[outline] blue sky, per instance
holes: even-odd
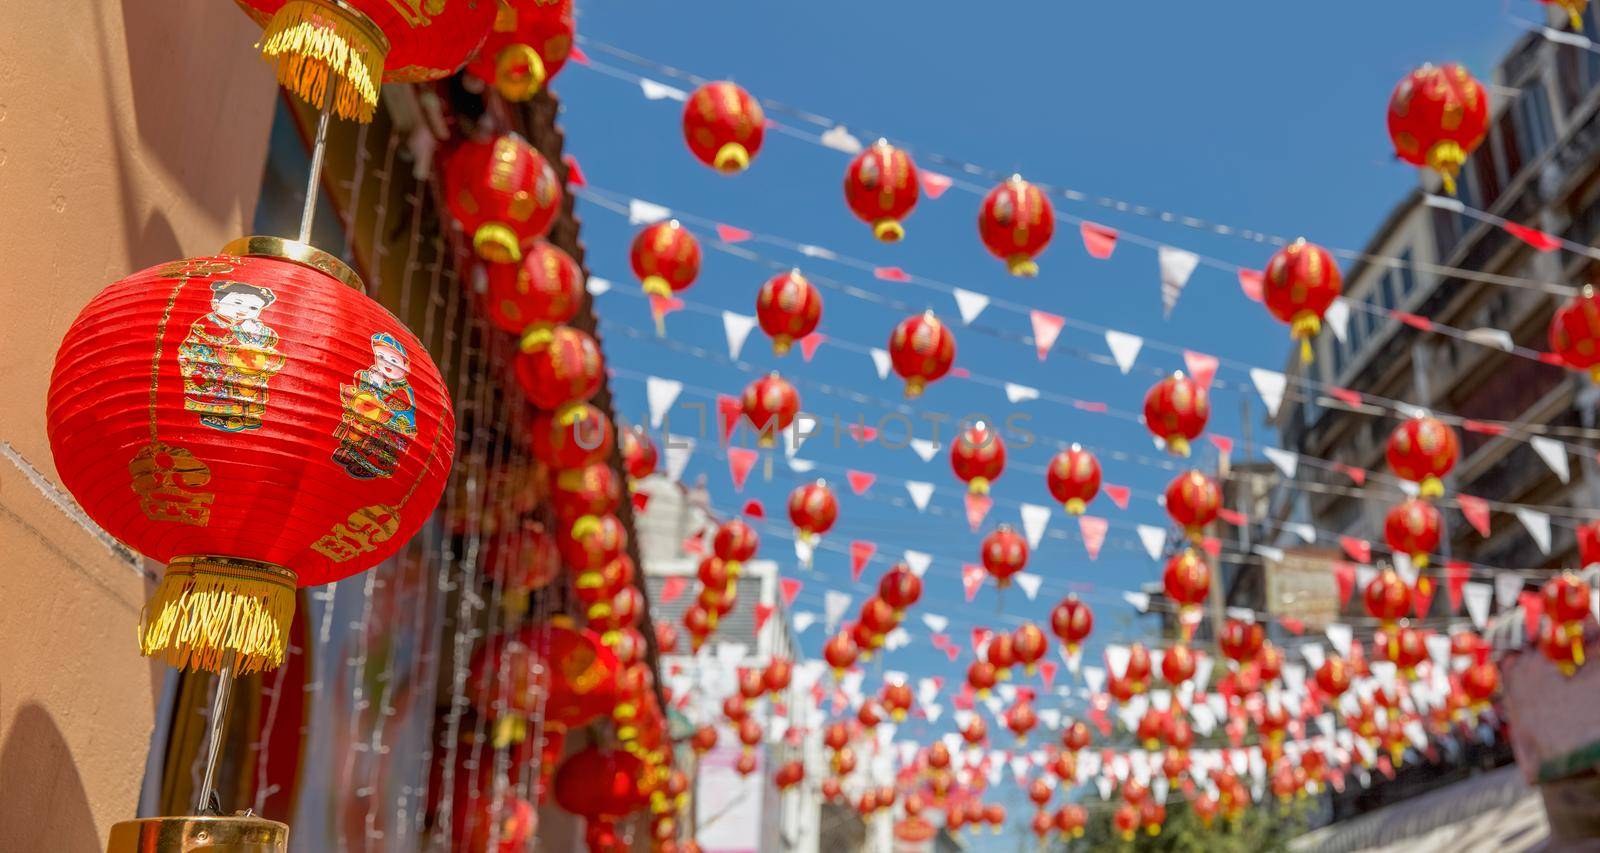
[[[1543,14],[1532,0],[1411,0],[1409,3],[925,3],[587,2],[580,9],[581,35],[703,76],[733,79],[754,93],[842,121],[866,142],[875,133],[1025,177],[1332,247],[1359,248],[1390,207],[1416,184],[1415,171],[1392,161],[1383,111],[1395,80],[1425,60],[1462,62],[1484,78],[1522,28],[1511,17]],[[1108,262],[1085,255],[1075,226],[1061,222],[1036,280],[1011,279],[976,239],[977,197],[953,190],[937,201],[923,196],[899,245],[882,245],[846,209],[839,184],[849,157],[774,133],[745,175],[722,177],[691,158],[680,137],[680,103],[645,100],[637,86],[574,64],[556,81],[569,148],[595,187],[882,264],[893,265],[999,298],[1261,366],[1280,367],[1290,351],[1285,328],[1244,298],[1231,275],[1202,266],[1191,280],[1170,320],[1162,320],[1155,254],[1124,242]],[[926,465],[911,452],[814,441],[801,455],[821,463],[936,483],[935,502],[947,515],[917,514],[897,484],[879,483],[863,499],[839,484],[838,543],[862,538],[880,546],[863,579],[874,581],[904,547],[920,547],[936,556],[911,624],[919,641],[926,635],[915,614],[930,610],[951,617],[950,635],[964,647],[973,624],[1014,624],[996,619],[1000,607],[989,589],[972,604],[962,601],[961,561],[976,562],[979,538],[959,523],[960,490],[942,454]],[[1133,375],[1070,355],[1073,350],[1104,353],[1100,337],[1068,329],[1044,364],[1016,342],[962,330],[949,297],[746,243],[767,258],[920,305],[957,324],[958,364],[976,373],[1137,411],[1152,377],[1141,372],[1182,367],[1180,358],[1146,348]],[[1166,521],[1158,506],[1137,496],[1126,512],[1100,497],[1092,509],[1114,527],[1097,562],[1076,541],[1046,539],[1028,569],[1047,577],[1038,601],[1007,593],[1003,610],[1043,623],[1070,581],[1092,585],[1099,637],[1138,636],[1131,610],[1115,592],[1159,578],[1159,567],[1140,550],[1129,526]],[[644,387],[631,374],[650,373],[737,395],[755,377],[648,341],[650,321],[642,300],[615,292],[598,299],[609,364],[625,373],[613,382],[620,413],[644,420]],[[1023,412],[1036,434],[1156,457],[1146,433],[1136,424],[1043,401],[1010,406],[997,388],[944,379],[912,406],[959,415]],[[778,369],[797,383],[825,383],[899,404],[896,378],[880,382],[866,356],[824,345],[812,363],[774,358],[758,329],[742,357],[759,370]],[[1262,266],[1270,247],[1054,199],[1057,210],[1246,266]],[[752,314],[765,266],[708,249],[700,281],[683,297],[698,305]],[[591,274],[635,288],[626,253],[636,226],[591,203],[579,203]],[[707,475],[716,505],[735,512],[749,498],[761,500],[781,522],[785,496],[797,483],[778,463],[770,483],[758,468],[743,494],[735,494],[717,451],[696,452],[686,478]],[[826,289],[821,332],[855,344],[881,347],[903,314]],[[845,589],[859,601],[869,593],[850,584],[848,557],[820,552],[796,609],[820,610],[826,588]],[[919,644],[890,656],[886,667],[958,683],[970,657],[955,663]],[[721,323],[714,315],[681,312],[668,319],[669,337],[727,356]],[[799,385],[805,410],[873,422],[888,411]],[[1101,458],[1107,481],[1155,493],[1172,472]],[[1050,503],[1041,477],[1011,470],[995,485],[999,500]],[[1240,434],[1240,392],[1220,389],[1214,396],[1212,427]],[[978,322],[1028,334],[1026,318],[990,309]],[[787,542],[766,537],[762,555],[794,563]],[[1013,450],[1013,461],[1042,466],[1054,450]],[[997,506],[988,520],[1017,523],[1015,508]],[[598,62],[650,74],[589,47]],[[819,626],[803,637],[814,656],[825,636]],[[1058,510],[1051,529],[1076,527]],[[1259,399],[1248,395],[1255,419],[1263,417]],[[994,735],[996,747],[1010,746],[1009,734]]]

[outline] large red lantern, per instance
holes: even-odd
[[[1469,706],[1479,711],[1487,705],[1499,688],[1499,675],[1496,666],[1487,660],[1487,653],[1485,651],[1483,659],[1476,661],[1463,671],[1461,677],[1461,687],[1469,702]]]
[[[904,612],[919,600],[922,590],[921,580],[912,572],[908,566],[902,563],[894,566],[880,579],[878,597],[894,609],[897,618],[903,618]]]
[[[611,711],[618,698],[619,661],[595,633],[559,623],[527,627],[490,640],[475,656],[470,667],[467,694],[481,712],[496,718],[494,740],[500,744],[523,741],[528,720],[538,714],[548,730],[562,731],[582,727]]]
[[[981,549],[981,560],[984,567],[995,579],[998,586],[1002,589],[1010,585],[1011,577],[1026,566],[1029,554],[1029,549],[1026,539],[1014,529],[1006,525],[1002,525],[985,537]]]
[[[635,426],[622,433],[622,448],[623,464],[629,478],[634,481],[642,480],[655,472],[658,462],[658,453],[653,441],[641,426]]]
[[[974,746],[981,744],[988,737],[987,724],[981,716],[973,716],[968,721],[966,725],[961,727],[960,733],[964,741],[968,744]]]
[[[1429,168],[1440,174],[1446,193],[1455,194],[1455,179],[1461,167],[1481,142],[1488,128],[1490,106],[1486,88],[1463,67],[1455,63],[1447,63],[1441,66],[1425,65],[1413,71],[1398,83],[1391,97],[1388,114],[1388,130],[1397,155],[1408,163]]]
[[[1094,455],[1077,444],[1073,444],[1053,457],[1047,469],[1047,486],[1054,499],[1061,503],[1070,515],[1080,515],[1084,513],[1088,505],[1097,495],[1101,485],[1101,470],[1098,461]]]
[[[1171,453],[1182,456],[1189,456],[1191,442],[1203,433],[1209,417],[1209,392],[1205,386],[1186,376],[1180,371],[1160,381],[1150,388],[1145,398],[1143,414],[1147,429],[1164,443]]]
[[[1262,302],[1277,319],[1291,326],[1291,338],[1300,341],[1302,362],[1309,363],[1314,359],[1311,341],[1320,331],[1323,315],[1342,291],[1342,275],[1331,254],[1321,246],[1307,242],[1302,238],[1278,250],[1268,262],[1262,281]]]
[[[848,167],[844,181],[844,192],[848,206],[857,217],[872,226],[875,238],[885,242],[897,242],[905,236],[901,222],[912,210],[919,198],[919,184],[916,166],[908,154],[881,139],[859,154]]]
[[[883,706],[888,709],[891,717],[896,723],[903,722],[909,713],[913,703],[913,696],[910,686],[903,681],[886,683],[883,688],[881,697]]]
[[[967,484],[969,493],[978,495],[987,494],[993,481],[1000,477],[1004,470],[1006,455],[1005,445],[998,432],[992,429],[983,421],[978,421],[969,428],[958,434],[951,447],[950,462],[956,477]]]
[[[608,460],[615,442],[613,426],[609,418],[595,406],[586,402],[565,407],[560,413],[541,413],[533,419],[530,425],[530,443],[535,457],[559,471],[579,469]]]
[[[1051,624],[1052,630],[1065,646],[1069,653],[1076,653],[1079,646],[1091,633],[1093,625],[1093,616],[1090,607],[1074,595],[1068,595],[1051,611]]]
[[[381,83],[414,83],[446,77],[458,70],[485,39],[497,15],[498,3],[488,0],[442,3],[397,2],[381,0],[237,0],[241,8],[264,30],[258,47],[263,57],[274,66],[279,83],[312,105],[327,103],[340,118],[370,121],[378,102]]]
[[[650,296],[664,298],[690,287],[698,277],[701,263],[701,251],[697,239],[675,219],[648,225],[636,235],[630,249],[630,264],[635,275],[640,279],[643,291]]]
[[[1593,382],[1600,383],[1600,302],[1592,285],[1585,284],[1579,293],[1556,311],[1551,320],[1548,335],[1551,350],[1568,366],[1574,369],[1588,371]]]
[[[559,180],[543,156],[521,137],[507,133],[486,141],[470,140],[461,143],[445,160],[443,181],[447,208],[471,239],[477,255],[490,262],[511,264],[522,260],[524,252],[548,232],[561,205],[562,192]]]
[[[556,538],[559,551],[564,562],[577,574],[599,571],[624,553],[629,538],[626,529],[615,515],[597,516],[592,524],[584,525],[583,529],[558,531]]]
[[[824,481],[820,480],[798,487],[791,492],[788,502],[789,516],[803,542],[824,534],[831,529],[837,518],[838,504],[832,490]]]
[[[1394,552],[1408,555],[1416,567],[1423,568],[1428,565],[1428,555],[1436,551],[1440,540],[1440,514],[1433,504],[1413,497],[1388,510],[1385,521],[1385,536],[1387,544]]]
[[[793,663],[786,658],[774,657],[769,662],[763,673],[763,680],[767,691],[774,694],[782,692],[790,686],[793,675]]]
[[[1441,480],[1454,466],[1459,454],[1459,442],[1453,429],[1431,416],[1417,416],[1409,419],[1396,428],[1389,438],[1386,450],[1387,460],[1394,473],[1403,479],[1419,484],[1421,497],[1441,496],[1444,490]]]
[[[725,80],[703,84],[688,97],[683,116],[683,132],[690,151],[698,160],[724,174],[736,174],[746,169],[759,151],[764,137],[765,117],[759,102],[740,86]]]
[[[422,344],[379,304],[364,296],[359,278],[335,258],[298,242],[247,237],[230,244],[219,255],[172,262],[134,274],[102,290],[78,315],[58,350],[48,396],[48,435],[61,480],[90,517],[115,538],[168,568],[140,618],[141,651],[179,668],[252,672],[279,665],[286,647],[296,588],[325,584],[367,569],[393,555],[434,511],[454,449],[454,420],[444,383]]]
[[[556,773],[553,788],[556,802],[562,809],[591,821],[608,823],[623,819],[648,806],[648,794],[643,787],[646,774],[643,762],[629,752],[604,750],[592,746],[566,758]]]
[[[719,526],[713,538],[713,550],[717,558],[723,562],[729,575],[736,577],[740,574],[743,563],[754,558],[759,550],[759,536],[753,528],[739,518],[731,518]]]
[[[1200,605],[1206,600],[1210,590],[1211,574],[1209,566],[1201,555],[1191,548],[1173,556],[1167,561],[1163,574],[1163,586],[1168,597],[1180,606],[1180,613],[1187,614],[1195,613]]]
[[[520,352],[515,361],[515,371],[519,384],[528,400],[538,408],[553,412],[575,403],[586,403],[598,392],[605,379],[604,362],[599,346],[592,336],[580,330],[565,325],[554,329],[547,344],[531,352]]]
[[[955,358],[955,339],[949,328],[937,318],[930,309],[921,314],[908,317],[896,326],[890,338],[888,348],[894,370],[906,383],[905,395],[909,398],[919,397],[927,384],[942,378],[949,370]]]
[[[1395,571],[1386,569],[1373,578],[1363,591],[1363,601],[1368,614],[1379,620],[1386,627],[1390,627],[1410,611],[1412,604],[1411,592]]]
[[[569,57],[575,32],[575,24],[571,0],[501,0],[502,8],[488,37],[467,67],[469,73],[490,84],[506,99],[517,102],[528,100],[560,72]]]
[[[1545,658],[1555,665],[1566,676],[1572,676],[1583,662],[1581,624],[1576,638],[1571,637],[1564,627],[1553,622],[1547,622],[1538,634],[1538,648]]]
[[[521,344],[523,351],[532,351],[547,344],[553,327],[569,322],[575,317],[585,298],[583,272],[567,253],[545,240],[535,240],[524,253],[520,264],[486,264],[486,285],[483,304],[485,312],[493,325],[505,332],[522,335]]]
[[[758,436],[758,444],[762,447],[771,447],[776,444],[778,435],[792,424],[800,409],[799,395],[790,383],[774,371],[749,383],[745,389],[741,398],[742,413]]]
[[[795,341],[806,337],[814,332],[820,320],[823,304],[819,291],[797,269],[774,276],[763,284],[757,295],[756,308],[757,317],[762,330],[772,339],[775,355],[786,355]]]
[[[1199,540],[1203,534],[1204,528],[1217,519],[1221,506],[1221,492],[1216,482],[1197,470],[1190,470],[1179,475],[1170,482],[1164,494],[1166,510],[1171,518],[1182,528],[1191,539]]]
[[[980,238],[988,250],[1007,264],[1008,271],[1014,276],[1029,277],[1037,275],[1038,265],[1033,259],[1046,248],[1053,235],[1055,221],[1053,208],[1045,193],[1018,175],[1014,176],[992,189],[985,198],[980,208],[978,223]]]
[[[1140,814],[1139,807],[1130,802],[1123,802],[1113,813],[1112,824],[1119,837],[1125,842],[1131,843],[1136,835],[1140,825]]]

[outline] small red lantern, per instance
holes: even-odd
[[[1186,376],[1180,370],[1151,387],[1145,398],[1143,415],[1147,429],[1157,438],[1164,442],[1168,450],[1175,455],[1189,456],[1191,442],[1204,432],[1210,410],[1208,390],[1205,386]]]
[[[1243,664],[1253,660],[1265,642],[1265,629],[1258,623],[1249,623],[1235,619],[1230,619],[1225,622],[1219,638],[1219,647],[1226,658],[1238,664]]]
[[[1050,762],[1050,770],[1060,782],[1071,784],[1076,780],[1077,760],[1075,754],[1068,752],[1058,752]]]
[[[1044,657],[1048,649],[1048,641],[1043,631],[1035,624],[1028,622],[1016,629],[1012,634],[1012,646],[1017,662],[1023,666],[1025,674],[1031,676],[1036,673],[1038,664]]]
[[[1278,320],[1290,325],[1292,339],[1300,341],[1302,362],[1309,363],[1314,359],[1311,341],[1321,330],[1322,317],[1342,291],[1342,277],[1336,261],[1326,249],[1301,238],[1277,251],[1268,263],[1262,279],[1262,302]]]
[[[1563,638],[1568,648],[1565,657],[1575,667],[1584,665],[1583,623],[1589,618],[1591,593],[1589,585],[1572,572],[1564,572],[1547,581],[1541,589],[1545,615],[1549,618],[1553,643],[1556,636]]]
[[[828,778],[823,780],[821,787],[821,793],[824,800],[828,802],[836,802],[840,800],[843,794],[842,786],[839,780],[835,778]]]
[[[844,193],[848,206],[856,216],[873,227],[874,237],[885,242],[897,242],[905,236],[901,222],[913,209],[919,197],[919,184],[916,166],[908,154],[881,139],[857,156],[848,167],[844,181]]]
[[[1573,638],[1562,626],[1550,621],[1540,630],[1538,638],[1538,647],[1541,653],[1565,675],[1571,677],[1583,662],[1581,626],[1577,638]]]
[[[366,297],[355,274],[335,258],[301,243],[254,236],[230,243],[219,255],[172,262],[131,275],[98,293],[74,320],[57,352],[47,402],[48,434],[61,481],[91,519],[119,541],[168,567],[139,621],[140,650],[178,668],[256,672],[282,662],[298,587],[322,585],[365,570],[395,554],[435,509],[451,462],[455,428],[447,391],[423,345],[378,303]]]
[[[775,786],[781,791],[786,791],[805,780],[804,763],[799,760],[793,760],[781,765],[774,775]]]
[[[1153,800],[1148,800],[1140,805],[1140,821],[1147,835],[1152,836],[1159,835],[1166,818],[1166,811],[1165,806]]]
[[[620,505],[622,488],[617,475],[609,465],[597,464],[582,469],[562,472],[553,482],[550,497],[558,520],[567,527],[569,536],[576,538],[591,532],[598,526],[600,517],[614,514]]]
[[[327,103],[340,118],[369,122],[378,103],[381,83],[417,83],[446,77],[458,70],[484,41],[496,18],[498,4],[484,0],[432,4],[403,3],[363,0],[237,0],[242,9],[264,29],[258,47],[264,59],[274,66],[279,83],[315,107]]]
[[[1167,596],[1180,606],[1180,613],[1196,613],[1209,594],[1211,578],[1210,567],[1194,549],[1186,549],[1168,560],[1163,573],[1163,585]]]
[[[658,462],[658,452],[650,436],[639,426],[635,426],[622,433],[622,451],[624,467],[630,479],[635,481],[644,479],[655,472]]]
[[[1404,421],[1390,436],[1386,452],[1388,462],[1395,474],[1403,479],[1419,484],[1421,496],[1425,498],[1443,494],[1442,478],[1455,466],[1459,453],[1459,443],[1454,430],[1431,416],[1418,416]]]
[[[1194,676],[1197,666],[1195,652],[1186,645],[1178,645],[1167,649],[1162,658],[1161,667],[1163,678],[1171,685],[1176,687]]]
[[[1112,820],[1113,826],[1119,837],[1125,842],[1132,842],[1140,826],[1140,814],[1138,806],[1130,802],[1124,802],[1114,811]]]
[[[998,432],[989,428],[986,423],[980,420],[958,435],[951,447],[950,462],[956,477],[966,483],[970,494],[981,495],[988,493],[992,482],[1000,477],[1004,469],[1006,456],[1005,445]]]
[[[921,314],[908,317],[896,326],[890,338],[888,348],[894,370],[906,383],[905,395],[909,398],[920,397],[927,384],[942,378],[949,370],[955,358],[955,339],[948,327],[939,320],[930,309]]]
[[[793,671],[793,663],[786,658],[774,657],[769,662],[763,673],[763,679],[767,692],[775,694],[788,689],[792,681]]]
[[[1258,676],[1262,684],[1270,684],[1280,677],[1285,660],[1284,653],[1280,648],[1269,641],[1265,640],[1255,656]]]
[[[1071,803],[1062,807],[1056,814],[1056,824],[1059,831],[1073,838],[1081,838],[1085,835],[1087,820],[1087,812],[1084,806],[1076,803]]]
[[[1006,262],[1009,271],[1013,276],[1032,277],[1038,274],[1038,265],[1033,259],[1045,249],[1053,236],[1055,220],[1053,208],[1045,193],[1018,175],[1014,176],[992,189],[981,204],[978,223],[980,238],[990,252]]]
[[[944,769],[949,767],[951,762],[951,756],[948,748],[943,742],[937,741],[927,750],[927,762],[930,767],[936,769]]]
[[[1147,648],[1142,643],[1136,642],[1129,647],[1129,654],[1124,674],[1124,678],[1130,683],[1136,693],[1142,692],[1147,688],[1152,669],[1152,661]]]
[[[1074,721],[1063,730],[1062,741],[1064,747],[1074,753],[1088,747],[1091,741],[1091,734],[1087,725],[1081,721]]]
[[[540,153],[520,137],[506,133],[487,141],[464,141],[448,157],[444,166],[444,192],[448,210],[470,236],[477,255],[489,262],[507,264],[519,262],[534,243],[548,232],[562,203],[562,191],[558,178]]]
[[[557,546],[564,562],[576,573],[597,572],[623,554],[629,541],[626,529],[615,515],[608,515],[597,517],[593,524],[576,533],[570,530],[557,532]]]
[[[832,636],[824,645],[823,654],[825,660],[833,670],[836,678],[842,678],[844,671],[854,665],[859,654],[859,650],[848,632],[840,632]]]
[[[1170,517],[1182,528],[1191,539],[1198,541],[1202,536],[1205,527],[1215,521],[1221,507],[1221,492],[1216,482],[1197,470],[1190,470],[1179,475],[1170,482],[1165,492],[1165,507]]]
[[[1013,575],[1025,568],[1029,555],[1027,540],[1019,533],[1008,525],[1001,525],[984,538],[981,549],[981,560],[984,567],[1002,590],[1009,586]]]
[[[688,289],[698,277],[701,264],[701,250],[697,239],[675,219],[648,225],[637,234],[631,246],[630,261],[634,274],[641,280],[643,292],[651,296],[665,298],[676,292]]]
[[[758,293],[756,304],[757,317],[763,332],[773,339],[773,352],[780,356],[787,354],[795,341],[806,337],[814,332],[820,320],[823,304],[819,291],[796,269],[773,277],[764,283]]]
[[[1413,497],[1388,510],[1385,522],[1385,536],[1387,544],[1394,552],[1408,555],[1416,567],[1423,568],[1428,565],[1428,555],[1436,551],[1440,540],[1440,514],[1433,504]]]
[[[702,85],[688,97],[683,116],[683,132],[690,151],[698,160],[724,174],[730,175],[745,171],[758,152],[763,141],[766,120],[760,103],[744,89],[730,82],[718,81]]]
[[[467,694],[480,711],[497,719],[493,740],[502,745],[525,740],[527,718],[540,713],[547,729],[563,731],[587,725],[613,709],[617,702],[618,660],[593,632],[555,624],[528,627],[491,639],[474,657],[469,670]]]
[[[755,530],[741,519],[731,518],[719,526],[713,539],[713,549],[717,558],[723,562],[729,575],[736,577],[740,574],[742,564],[754,558],[759,550],[760,539]]]
[[[741,399],[742,413],[758,436],[758,444],[762,447],[771,447],[776,444],[778,434],[790,426],[799,412],[800,402],[798,394],[791,384],[774,371],[751,382],[745,389]]]
[[[1093,616],[1089,606],[1073,595],[1068,595],[1051,611],[1051,623],[1052,631],[1064,644],[1069,654],[1076,653],[1079,646],[1091,633],[1093,625]]]
[[[1440,174],[1446,192],[1455,195],[1455,179],[1461,167],[1481,142],[1488,129],[1490,105],[1485,88],[1464,68],[1453,62],[1441,66],[1425,65],[1413,71],[1398,83],[1391,96],[1388,115],[1388,130],[1398,157],[1416,166],[1425,166]]]
[[[1143,744],[1147,750],[1152,751],[1157,750],[1170,728],[1171,717],[1169,713],[1152,708],[1145,711],[1136,726],[1135,735]]]
[[[922,590],[921,580],[904,563],[896,565],[881,578],[878,589],[878,596],[892,608],[897,619],[903,618],[904,612],[919,600]]]
[[[891,682],[885,684],[882,690],[881,697],[883,706],[888,709],[891,717],[896,723],[903,722],[909,713],[913,702],[912,690],[906,682]]]
[[[1042,810],[1036,812],[1032,819],[1031,826],[1033,832],[1041,840],[1047,838],[1054,826],[1053,817],[1047,812]],[[1046,785],[1040,780],[1036,780],[1035,786]],[[1044,787],[1045,793],[1049,794],[1048,786]]]
[[[548,343],[552,328],[567,323],[575,317],[585,298],[583,271],[567,253],[542,238],[526,249],[520,262],[513,264],[491,263],[485,269],[486,286],[483,307],[492,324],[503,331],[520,335],[523,352],[533,351]]]
[[[853,749],[848,746],[837,751],[833,757],[832,764],[835,773],[841,776],[848,775],[854,771],[858,762]]]
[[[977,746],[987,739],[987,725],[983,718],[978,716],[972,716],[966,725],[961,728],[960,733],[964,741],[969,745]]]
[[[735,761],[735,770],[741,776],[749,776],[756,772],[758,768],[758,759],[755,753],[747,751],[741,754]]]
[[[998,672],[994,665],[985,660],[978,660],[969,665],[967,673],[967,681],[969,686],[982,697],[986,697],[995,685],[998,679]]]
[[[984,818],[993,833],[999,834],[1003,829],[1007,813],[1005,807],[998,803],[990,803],[984,809]]]
[[[614,444],[614,432],[610,419],[596,407],[586,402],[566,407],[559,413],[542,413],[534,418],[530,426],[530,442],[535,457],[559,471],[578,469],[609,460]]]
[[[830,530],[836,520],[838,512],[838,503],[830,487],[822,480],[800,486],[792,491],[787,505],[791,521],[796,528],[800,539],[808,542]]]
[[[1095,455],[1074,443],[1069,449],[1057,453],[1052,459],[1047,469],[1047,486],[1055,500],[1062,503],[1070,515],[1082,515],[1089,504],[1097,495],[1101,484],[1101,469]]]
[[[1497,667],[1487,660],[1487,651],[1480,659],[1469,666],[1461,675],[1461,688],[1466,695],[1471,706],[1480,709],[1487,704],[1498,690],[1500,681]]]
[[[897,627],[899,623],[893,608],[882,599],[877,596],[870,596],[863,604],[860,611],[860,623],[874,634],[879,635],[885,635]]]
[[[1051,800],[1053,793],[1052,788],[1043,777],[1033,779],[1028,788],[1028,797],[1038,808],[1043,809]]]
[[[737,731],[739,739],[747,754],[760,745],[764,737],[764,731],[759,721],[752,717],[747,716],[739,722]]]
[[[1571,369],[1588,371],[1593,382],[1600,383],[1600,299],[1596,299],[1595,287],[1586,284],[1577,295],[1556,311],[1550,323],[1548,337],[1551,350]]]
[[[876,700],[867,699],[859,706],[856,719],[865,730],[872,731],[882,722],[884,714],[882,707]]]
[[[1392,569],[1386,569],[1371,580],[1363,592],[1363,601],[1368,614],[1379,620],[1386,627],[1390,627],[1410,611],[1412,603],[1410,590]]]
[[[507,100],[521,102],[530,99],[561,71],[570,54],[575,30],[575,24],[571,0],[509,0],[504,4],[491,32],[467,67],[469,73],[490,84]]]
[[[598,392],[605,378],[603,357],[596,341],[587,333],[568,326],[561,326],[554,329],[547,344],[533,351],[519,353],[515,361],[515,370],[518,382],[529,402],[543,410],[557,412],[567,406],[588,401]]]

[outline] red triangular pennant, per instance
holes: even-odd
[[[1057,665],[1052,661],[1046,660],[1041,662],[1036,666],[1046,687],[1052,686],[1058,669]]]
[[[772,614],[775,608],[771,605],[761,604],[757,604],[754,611],[756,631],[759,632]]]
[[[1233,438],[1212,433],[1207,433],[1206,437],[1218,450],[1221,455],[1230,456],[1234,446]]]
[[[1221,549],[1221,541],[1219,537],[1211,536],[1203,538],[1201,542],[1202,550],[1209,555],[1213,557],[1219,557]]]
[[[1445,572],[1448,598],[1452,614],[1459,613],[1462,608],[1464,586],[1468,581],[1470,574],[1470,567],[1467,563],[1459,561],[1448,561],[1445,566]]]
[[[939,199],[952,184],[952,179],[944,175],[924,169],[918,169],[919,181],[923,190],[930,199]]]
[[[1283,617],[1278,620],[1280,625],[1288,631],[1296,635],[1302,635],[1305,629],[1304,623],[1300,619],[1292,617]]]
[[[721,429],[722,443],[725,445],[729,443],[743,413],[742,403],[739,397],[723,394],[718,395],[717,404],[719,423]]]
[[[1063,317],[1036,309],[1029,312],[1037,355],[1040,361],[1045,361],[1050,350],[1061,332],[1065,321]]]
[[[700,554],[704,553],[704,529],[693,534],[685,539],[682,545],[683,550],[689,554]]]
[[[719,223],[715,226],[715,230],[720,240],[727,243],[737,243],[749,240],[754,235],[750,231],[733,226]]]
[[[760,518],[764,519],[766,516],[763,504],[758,500],[752,499],[746,503],[742,510],[743,514],[753,518]]]
[[[910,275],[902,269],[896,266],[890,266],[888,267],[878,267],[874,268],[874,275],[877,279],[893,282],[903,283],[911,280]]]
[[[1106,483],[1102,483],[1101,489],[1113,503],[1120,509],[1127,509],[1131,493],[1131,487]]]
[[[1080,233],[1087,253],[1092,257],[1098,259],[1108,259],[1113,253],[1117,242],[1118,232],[1114,228],[1087,221],[1083,221],[1080,225]]]
[[[1423,619],[1427,617],[1436,591],[1433,581],[1427,577],[1419,577],[1411,592],[1413,610],[1418,619]]]
[[[1472,432],[1493,436],[1497,436],[1503,434],[1505,430],[1504,426],[1470,419],[1465,419],[1462,423],[1463,428]]]
[[[819,332],[814,332],[798,340],[803,361],[809,363],[814,356],[819,346],[827,340],[827,336]]]
[[[1236,527],[1242,527],[1247,523],[1248,519],[1243,513],[1233,510],[1225,508],[1218,508],[1217,513],[1218,517],[1226,523]]]
[[[874,427],[867,426],[859,422],[855,422],[847,425],[846,430],[856,442],[859,445],[868,444],[875,440],[879,434],[878,430]]]
[[[643,491],[636,491],[632,493],[631,500],[635,513],[642,513],[646,511],[650,498],[650,493]]]
[[[976,532],[980,529],[984,519],[992,505],[992,499],[985,495],[969,493],[965,495],[966,513],[971,531]]]
[[[1190,350],[1184,350],[1183,355],[1186,367],[1192,377],[1203,386],[1209,388],[1212,383],[1219,364],[1218,357]]]
[[[1358,485],[1363,485],[1366,479],[1367,471],[1364,469],[1337,462],[1333,466]]]
[[[1479,497],[1457,493],[1456,500],[1463,516],[1481,536],[1488,537],[1491,531],[1490,522],[1490,511],[1486,500]]]
[[[689,582],[688,578],[680,576],[672,576],[664,579],[661,590],[661,603],[670,604],[682,595],[687,589]]]
[[[1103,545],[1108,527],[1108,521],[1103,518],[1092,516],[1084,515],[1079,517],[1080,534],[1083,540],[1084,546],[1091,560],[1097,559],[1099,553]]]
[[[652,293],[649,297],[650,310],[657,329],[658,336],[664,335],[664,322],[669,313],[684,309],[684,304],[682,300],[675,297],[663,296]]]
[[[572,154],[565,154],[562,159],[567,168],[567,185],[574,187],[582,187],[586,185],[586,179],[577,159]]]
[[[796,597],[803,586],[803,582],[797,579],[783,578],[780,581],[780,592],[782,600],[786,607],[792,606]]]
[[[576,44],[572,44],[569,49],[568,58],[575,63],[582,65],[589,65],[591,61],[587,54]]]
[[[753,449],[730,447],[728,453],[730,475],[736,491],[742,491],[746,481],[757,460],[758,453]]]
[[[1430,331],[1434,328],[1432,321],[1419,315],[1407,312],[1391,309],[1390,314],[1397,319],[1408,325],[1423,331]]]
[[[1345,553],[1359,563],[1368,565],[1371,561],[1371,543],[1365,540],[1349,536],[1341,536],[1339,540],[1341,546]]]
[[[1525,591],[1519,594],[1518,602],[1524,613],[1525,625],[1525,635],[1530,638],[1536,636],[1543,610],[1544,603],[1542,595],[1537,591]]]
[[[1256,302],[1262,302],[1263,276],[1261,271],[1241,268],[1238,273],[1238,279],[1242,291],[1247,298]]]
[[[862,495],[872,486],[877,476],[869,472],[847,469],[846,478],[851,490],[857,495]]]
[[[962,568],[962,574],[961,578],[966,600],[970,602],[974,599],[978,590],[982,585],[985,575],[985,569],[981,566],[970,564],[964,564]],[[976,646],[976,631],[982,629],[975,629],[974,640]]]
[[[1347,605],[1353,592],[1355,583],[1355,566],[1350,563],[1336,560],[1333,564],[1333,571],[1338,590],[1341,608]]]
[[[1362,396],[1359,392],[1341,387],[1331,386],[1326,386],[1327,392],[1337,399],[1352,407],[1358,407],[1362,405]]]
[[[876,550],[876,545],[868,541],[855,540],[850,543],[850,552],[852,572],[852,578],[857,581]]]
[[[1557,237],[1536,229],[1528,227],[1512,221],[1506,221],[1503,226],[1506,231],[1541,252],[1551,252],[1561,248],[1561,241]]]

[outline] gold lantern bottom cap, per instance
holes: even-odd
[[[287,853],[289,828],[286,824],[246,814],[228,816],[179,816],[146,818],[119,822],[113,825],[109,834],[107,853],[257,853]]]
[[[173,558],[140,616],[139,635],[141,653],[148,657],[162,656],[172,668],[219,672],[228,665],[238,674],[247,674],[282,665],[294,611],[297,575],[284,567],[248,559],[205,555]]]

